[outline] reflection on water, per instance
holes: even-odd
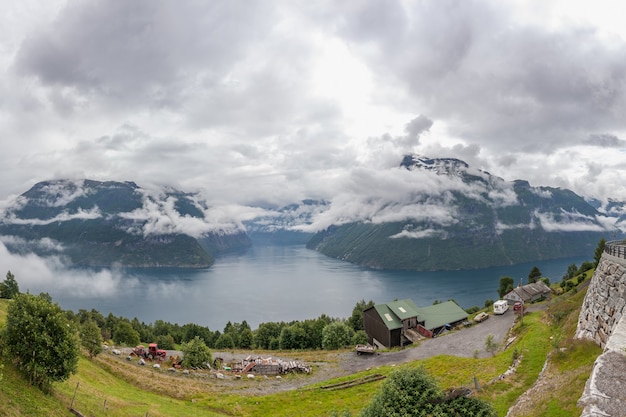
[[[262,246],[252,248],[244,254],[230,255],[219,259],[213,267],[203,270],[161,269],[135,269],[122,271],[115,294],[86,297],[69,293],[57,294],[45,288],[63,308],[75,310],[94,308],[105,315],[110,313],[151,323],[158,319],[181,324],[193,322],[221,331],[228,321],[235,322],[247,321],[254,329],[262,322],[312,319],[324,314],[334,317],[348,318],[354,306],[361,299],[381,303],[410,297],[418,306],[431,305],[436,300],[454,299],[462,307],[483,306],[485,299],[496,299],[500,277],[507,275],[525,283],[528,274],[535,265],[554,282],[559,281],[570,263],[579,264],[586,259],[574,258],[476,270],[427,272],[383,271],[367,269],[326,257],[303,246]]]

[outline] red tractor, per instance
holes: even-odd
[[[155,343],[150,343],[147,349],[142,345],[140,345],[133,349],[132,353],[137,356],[146,359],[151,359],[149,360],[157,359],[161,361],[165,359],[167,355],[166,350],[158,349],[158,345]]]

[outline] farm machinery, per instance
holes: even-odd
[[[152,360],[156,359],[160,361],[164,360],[166,358],[167,354],[165,350],[159,349],[157,343],[150,343],[146,349],[143,345],[139,345],[133,349],[132,354],[133,354],[141,358]]]

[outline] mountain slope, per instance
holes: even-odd
[[[58,255],[79,266],[108,266],[115,265],[139,267],[169,266],[178,267],[206,267],[212,264],[216,253],[249,246],[250,242],[244,231],[235,224],[216,224],[207,219],[208,207],[194,195],[171,190],[163,192],[150,192],[131,182],[112,182],[56,180],[38,183],[18,198],[0,217],[0,234],[9,250],[19,253],[33,252],[40,255]]]
[[[367,217],[332,225],[317,233],[306,246],[329,256],[369,267],[388,269],[441,270],[479,268],[557,258],[585,255],[592,251],[600,238],[608,236],[606,217],[583,199],[571,191],[547,187],[533,187],[526,181],[507,182],[486,172],[472,169],[465,162],[455,159],[433,159],[407,154],[400,165],[400,170],[408,170],[416,179],[408,177],[410,181],[420,182],[437,181],[438,187],[436,193],[418,190],[401,201],[377,202]],[[343,210],[339,207],[333,207],[338,214]]]

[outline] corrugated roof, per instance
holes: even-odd
[[[467,319],[468,314],[453,301],[449,301],[421,308],[417,308],[418,314],[418,320],[421,322],[425,322],[424,327],[429,330],[435,329],[445,325]]]
[[[389,330],[393,330],[399,328],[403,326],[401,321],[386,304],[380,304],[373,306],[383,321],[386,326]]]
[[[415,305],[413,301],[408,299],[391,302],[386,304],[380,304],[373,306],[389,330],[399,329],[403,327],[402,320],[413,317],[417,317],[418,321],[426,324],[423,326],[430,330],[438,328],[450,323],[452,323],[467,319],[468,314],[454,302],[450,301],[420,308]]]
[[[411,299],[405,299],[391,302],[386,304],[394,313],[400,320],[404,320],[411,317],[417,317],[418,314],[417,307]]]

